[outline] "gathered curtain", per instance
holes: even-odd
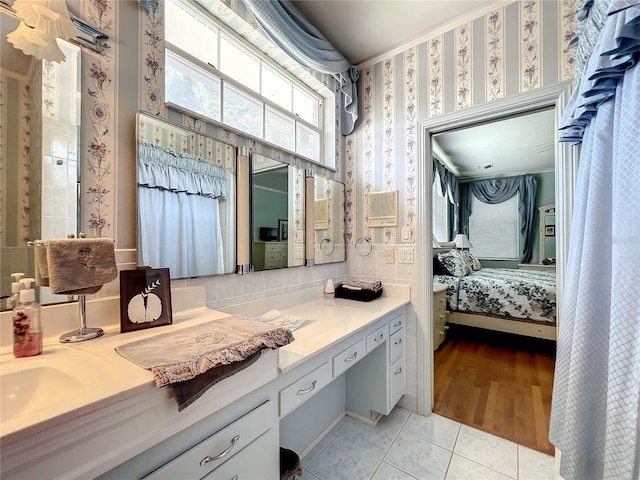
[[[549,439],[561,453],[560,474],[566,479],[639,479],[640,473],[640,292],[640,195],[638,191],[640,184],[640,81],[640,5],[638,0],[585,2],[581,8],[577,59],[586,59],[586,65],[580,66],[575,89],[560,125],[562,139],[581,143],[580,158],[562,306],[559,317],[556,365],[553,392]]]
[[[289,0],[244,0],[244,3],[257,20],[273,42],[300,64],[318,72],[337,75],[340,83],[341,134],[348,135],[353,131],[358,115],[357,81],[360,73],[358,69],[350,64],[342,54],[336,50],[320,31],[311,24],[293,5]]]
[[[161,268],[170,268],[171,278],[185,278],[223,273],[225,264],[219,208],[219,201],[225,199],[227,194],[227,172],[224,167],[205,159],[187,154],[177,153],[164,147],[138,142],[138,264]]]
[[[438,159],[434,156],[433,161],[433,179],[439,178],[441,188],[448,200],[449,236],[448,240],[453,240],[458,232],[459,224],[458,214],[460,205],[460,187],[456,176]]]
[[[497,204],[508,200],[519,192],[519,204],[518,209],[520,216],[520,231],[524,246],[520,261],[527,264],[532,258],[534,247],[534,231],[533,226],[535,211],[535,202],[537,190],[537,180],[532,174],[514,177],[476,181],[460,185],[461,197],[460,220],[462,233],[469,235],[469,218],[472,214],[472,208],[473,196],[483,203],[490,204]]]

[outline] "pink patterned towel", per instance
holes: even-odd
[[[239,315],[235,315],[169,332],[116,347],[118,353],[142,367],[152,371],[156,385],[160,387],[189,380],[216,367],[242,361],[265,348],[274,349],[289,344],[294,340],[292,332],[285,328],[277,328]]]

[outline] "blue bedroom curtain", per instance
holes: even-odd
[[[520,215],[521,225],[521,236],[524,242],[523,254],[521,258],[521,263],[528,263],[532,257],[534,246],[534,235],[533,226],[535,211],[535,202],[537,190],[537,182],[533,174],[515,177],[476,181],[461,185],[461,207],[460,211],[461,233],[469,234],[469,218],[472,213],[472,207],[473,195],[480,201],[487,204],[497,204],[508,200],[516,194],[520,193],[518,210]]]
[[[638,0],[610,1],[585,2],[580,13],[576,60],[578,64],[575,90],[563,117],[560,132],[563,139],[582,143],[569,250],[564,300],[559,320],[556,363],[549,438],[561,453],[560,474],[567,479],[640,479],[640,281],[640,161],[640,70],[637,65],[640,55],[640,6]]]
[[[336,50],[326,38],[293,6],[289,0],[243,0],[247,7],[270,37],[272,41],[299,63],[315,71],[339,76],[340,88],[341,133],[346,136],[353,131],[358,115],[357,82],[360,73],[358,69],[350,64],[342,54]]]
[[[441,189],[444,192],[448,199],[449,241],[453,239],[458,232],[459,222],[458,212],[460,205],[460,187],[456,176],[442,164],[440,160],[435,157],[433,159],[433,176],[434,180],[438,177],[440,180]]]
[[[171,278],[185,278],[224,273],[225,256],[219,212],[219,200],[227,198],[227,172],[224,167],[202,158],[186,154],[180,154],[164,147],[138,142],[138,260],[141,265],[170,269]]]

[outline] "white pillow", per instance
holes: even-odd
[[[449,271],[451,275],[459,277],[469,275],[472,271],[471,266],[460,253],[459,251],[455,250],[450,251],[438,254],[438,259],[447,270]]]

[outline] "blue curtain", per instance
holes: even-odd
[[[535,210],[535,201],[537,190],[537,182],[534,176],[529,175],[515,177],[486,180],[472,182],[461,185],[461,200],[460,219],[462,227],[462,232],[468,235],[469,219],[472,213],[472,195],[484,203],[491,204],[501,203],[513,197],[516,193],[520,194],[518,210],[520,215],[521,225],[521,236],[524,242],[523,253],[520,262],[525,263],[530,261],[533,253],[534,245],[534,238],[533,225]]]
[[[448,240],[452,240],[459,231],[459,218],[458,214],[460,203],[460,187],[456,176],[439,161],[435,156],[433,159],[433,179],[439,177],[441,188],[449,200],[448,207],[449,231],[449,236]]]
[[[357,82],[359,75],[359,70],[350,64],[312,24],[287,0],[243,0],[247,7],[267,33],[272,41],[299,63],[316,71],[339,76],[341,94],[341,133],[346,136],[352,132],[358,117]]]
[[[549,437],[561,454],[560,474],[567,479],[640,479],[640,279],[640,162],[640,70],[636,65],[640,57],[640,6],[637,1],[620,0],[616,1],[585,2],[581,11],[578,44],[583,57],[588,58],[562,121],[560,132],[564,139],[582,142],[562,309],[559,318],[557,352]]]
[[[172,278],[185,278],[224,273],[224,253],[219,212],[219,200],[227,197],[227,170],[222,166],[201,158],[186,154],[179,154],[167,148],[138,142],[138,264],[161,268],[169,267]]]

